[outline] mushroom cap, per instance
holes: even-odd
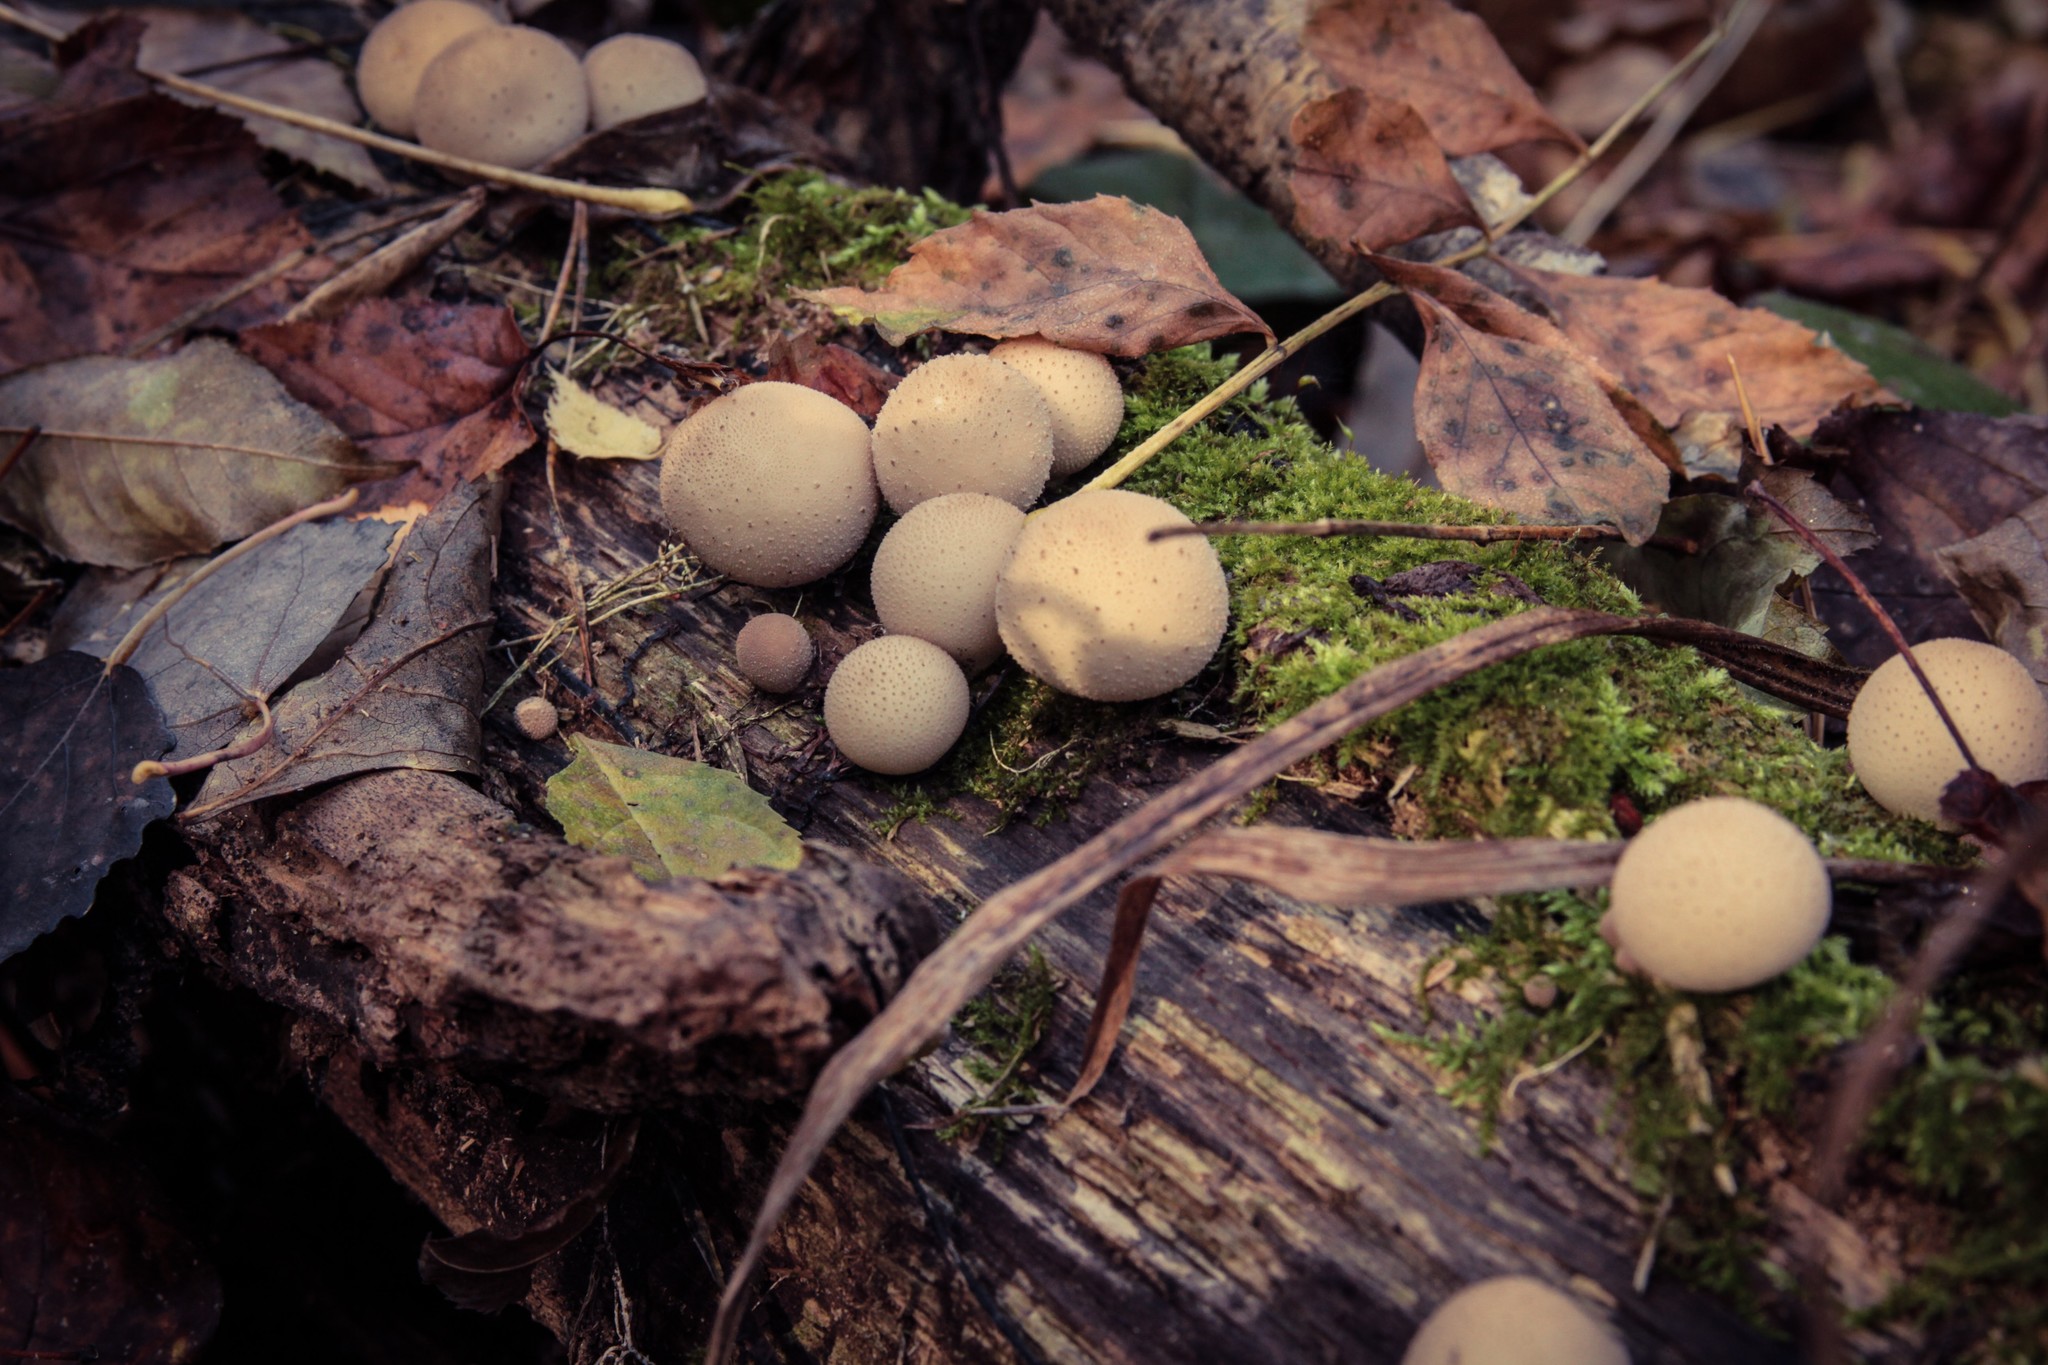
[[[1023,512],[1006,501],[982,493],[945,494],[918,504],[888,531],[876,553],[871,576],[872,595],[881,624],[893,634],[914,636],[938,645],[971,673],[987,666],[1003,652],[997,627],[995,604],[998,576],[1026,520]]]
[[[1441,1303],[1417,1331],[1402,1358],[1402,1365],[1630,1365],[1625,1345],[1575,1298],[1531,1276],[1502,1276],[1469,1285]]]
[[[780,613],[767,613],[753,618],[739,631],[735,647],[737,664],[740,671],[756,688],[766,692],[785,693],[796,690],[808,675],[816,654],[810,634],[795,617]]]
[[[363,43],[356,67],[357,92],[366,111],[379,126],[399,136],[412,136],[415,130],[414,103],[422,72],[448,46],[482,28],[499,26],[495,15],[468,0],[413,0],[379,20]]]
[[[828,683],[824,703],[824,722],[835,745],[850,762],[879,774],[900,775],[924,770],[943,756],[964,731],[969,712],[969,687],[957,662],[935,644],[908,636],[889,635],[859,645],[841,661]]]
[[[996,600],[999,633],[1011,656],[1031,673],[1064,692],[1100,701],[1128,701],[1160,695],[1195,677],[1214,654],[1228,621],[1228,589],[1219,561],[1206,536],[1181,536],[1155,542],[1146,537],[1156,527],[1190,525],[1183,513],[1158,499],[1120,489],[1073,493],[1028,519],[1000,576]]]
[[[1824,864],[1805,834],[1776,811],[1745,798],[1721,796],[1690,801],[1661,814],[1626,845],[1610,883],[1610,909],[1602,927],[1641,971],[1682,990],[1717,992],[1744,989],[1771,979],[1797,964],[1812,950],[1826,928],[1831,908],[1831,888]]]
[[[1872,799],[1893,812],[1944,824],[1938,807],[1942,790],[1964,770],[1964,758],[1902,656],[1893,656],[1875,670],[1857,694],[1848,722],[1848,751],[1854,772]],[[1981,642],[1946,637],[1915,645],[1914,652],[1980,765],[2006,783],[2015,785],[2048,777],[2048,703],[2023,664],[2003,649]]]
[[[1051,471],[1053,442],[1051,414],[1036,384],[1019,370],[984,355],[960,354],[936,358],[910,373],[892,392],[877,416],[874,433],[874,459],[877,482],[890,507],[900,514],[933,497],[952,492],[982,492],[1026,509],[1041,494]]]
[[[700,66],[688,49],[677,43],[645,34],[621,33],[598,44],[585,55],[583,63],[588,86],[592,127],[602,130],[658,112],[694,104],[706,98],[707,86]]]
[[[534,696],[523,700],[514,708],[514,722],[521,734],[532,741],[544,740],[555,734],[559,725],[559,714],[557,708],[544,697]]]
[[[580,137],[589,123],[589,97],[580,62],[566,45],[546,32],[524,26],[506,25],[479,29],[448,45],[421,73],[413,108],[418,141],[435,150],[513,169],[534,166]]]
[[[1053,421],[1053,456],[1051,476],[1058,479],[1079,471],[1103,453],[1114,440],[1125,415],[1125,397],[1115,371],[1106,358],[1096,353],[1071,349],[1034,337],[1003,342],[992,349],[989,356],[1023,372],[1037,384],[1049,407]]]
[[[863,544],[878,507],[866,425],[852,409],[825,394],[791,383],[765,381],[750,384],[708,403],[670,433],[662,461],[661,496],[666,518],[706,567],[759,587],[787,587],[818,580],[843,565]]]

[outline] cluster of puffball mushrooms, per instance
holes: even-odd
[[[357,94],[378,126],[439,152],[516,170],[538,165],[592,129],[602,129],[703,100],[707,86],[695,58],[681,45],[645,34],[621,34],[595,45],[580,59],[563,41],[539,29],[501,22],[494,11],[470,0],[411,0],[380,21],[364,41],[357,67]]]

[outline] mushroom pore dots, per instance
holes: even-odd
[[[991,357],[1022,372],[1034,381],[1047,401],[1053,424],[1053,454],[1051,474],[1056,479],[1078,472],[1106,450],[1120,429],[1125,411],[1125,397],[1113,366],[1100,354],[1066,348],[1036,337],[1004,342],[991,350]]]
[[[859,645],[840,662],[827,687],[823,709],[827,731],[843,756],[856,765],[880,774],[899,775],[923,770],[942,757],[963,732],[969,713],[969,688],[959,665],[938,646],[912,637],[890,635]]]
[[[1804,833],[1777,812],[1741,797],[1710,797],[1683,804],[1660,815],[1627,844],[1612,878],[1609,912],[1601,927],[1630,966],[1682,990],[1717,992],[1744,989],[1771,979],[1800,962],[1820,939],[1829,919],[1832,892],[1824,864]]]
[[[969,672],[985,667],[1003,652],[996,621],[995,600],[999,573],[1025,523],[1024,513],[1009,503],[982,493],[946,494],[920,503],[891,528],[875,554],[870,584],[880,623],[893,634],[914,636],[940,646]]]
[[[1852,767],[1870,797],[1893,812],[1943,824],[1938,803],[1944,787],[1964,770],[1964,757],[1901,655],[1892,657],[1875,670],[1858,693],[1848,721],[1847,744]],[[2000,780],[2015,785],[2048,777],[2048,701],[2017,658],[1994,645],[1961,639],[1936,639],[1915,646],[1913,651],[1980,765]]]
[[[487,10],[466,0],[414,0],[379,20],[363,43],[356,69],[357,92],[366,111],[379,126],[399,136],[412,136],[415,130],[414,103],[423,70],[452,43],[478,30],[497,26],[497,19]]]
[[[769,588],[795,586],[821,578],[843,565],[862,546],[878,507],[866,426],[851,408],[824,394],[795,384],[769,381],[750,384],[705,405],[670,434],[662,460],[661,493],[666,519],[707,567],[744,583]]]
[[[1440,1304],[1416,1332],[1402,1358],[1402,1365],[1629,1365],[1629,1351],[1610,1329],[1569,1295],[1532,1277],[1504,1276],[1471,1284]]]
[[[452,43],[422,71],[413,108],[419,142],[434,150],[515,169],[533,166],[570,144],[587,129],[589,112],[588,93],[581,63],[565,44],[539,29],[510,25],[483,28]]]
[[[1191,524],[1181,512],[1161,500],[1122,490],[1095,490],[1070,495],[1027,520],[999,580],[996,607],[1000,635],[1011,656],[1028,671],[1061,691],[1098,701],[1130,701],[1160,695],[1193,678],[1214,654],[1228,621],[1228,588],[1217,556],[1205,537],[1191,534],[1152,542],[1147,534],[1155,528]]]
[[[781,613],[766,613],[750,620],[739,632],[735,646],[737,667],[758,690],[774,693],[788,693],[801,686],[813,663],[815,651],[810,635],[795,617]]]
[[[644,34],[623,33],[598,43],[582,59],[588,84],[592,127],[602,130],[655,113],[697,103],[706,97],[707,87],[700,67],[693,55],[680,44]]]
[[[911,373],[894,389],[878,415],[874,431],[875,474],[885,500],[899,515],[930,498],[953,492],[981,492],[1026,509],[1042,492],[1052,467],[1053,427],[1051,414],[1035,383],[1020,371],[984,355],[959,354],[934,359]]]

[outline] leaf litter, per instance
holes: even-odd
[[[629,858],[637,875],[654,883],[678,877],[714,877],[737,867],[794,868],[802,858],[800,837],[741,776],[700,762],[613,744],[583,736],[570,736],[571,764],[547,779],[546,806],[573,845]]]

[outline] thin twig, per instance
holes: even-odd
[[[1220,521],[1153,528],[1148,537],[1155,541],[1181,536],[1264,535],[1312,537],[1378,536],[1485,544],[1520,541],[1563,542],[1586,540],[1612,541],[1625,539],[1623,533],[1611,527],[1587,525],[1449,525],[1327,518],[1308,522]],[[1644,543],[1686,554],[1697,554],[1700,547],[1695,539],[1673,535],[1657,535]]]
[[[259,727],[247,737],[231,745],[170,762],[147,760],[137,763],[131,773],[131,783],[139,786],[155,778],[178,776],[206,770],[221,763],[248,757],[268,745],[275,731],[274,718],[267,700],[262,694],[245,691],[244,695],[258,708]]]
[[[0,434],[15,434],[17,439],[4,458],[0,458],[0,480],[4,480],[13,470],[36,440],[45,432],[39,424],[20,429],[0,428]]]

